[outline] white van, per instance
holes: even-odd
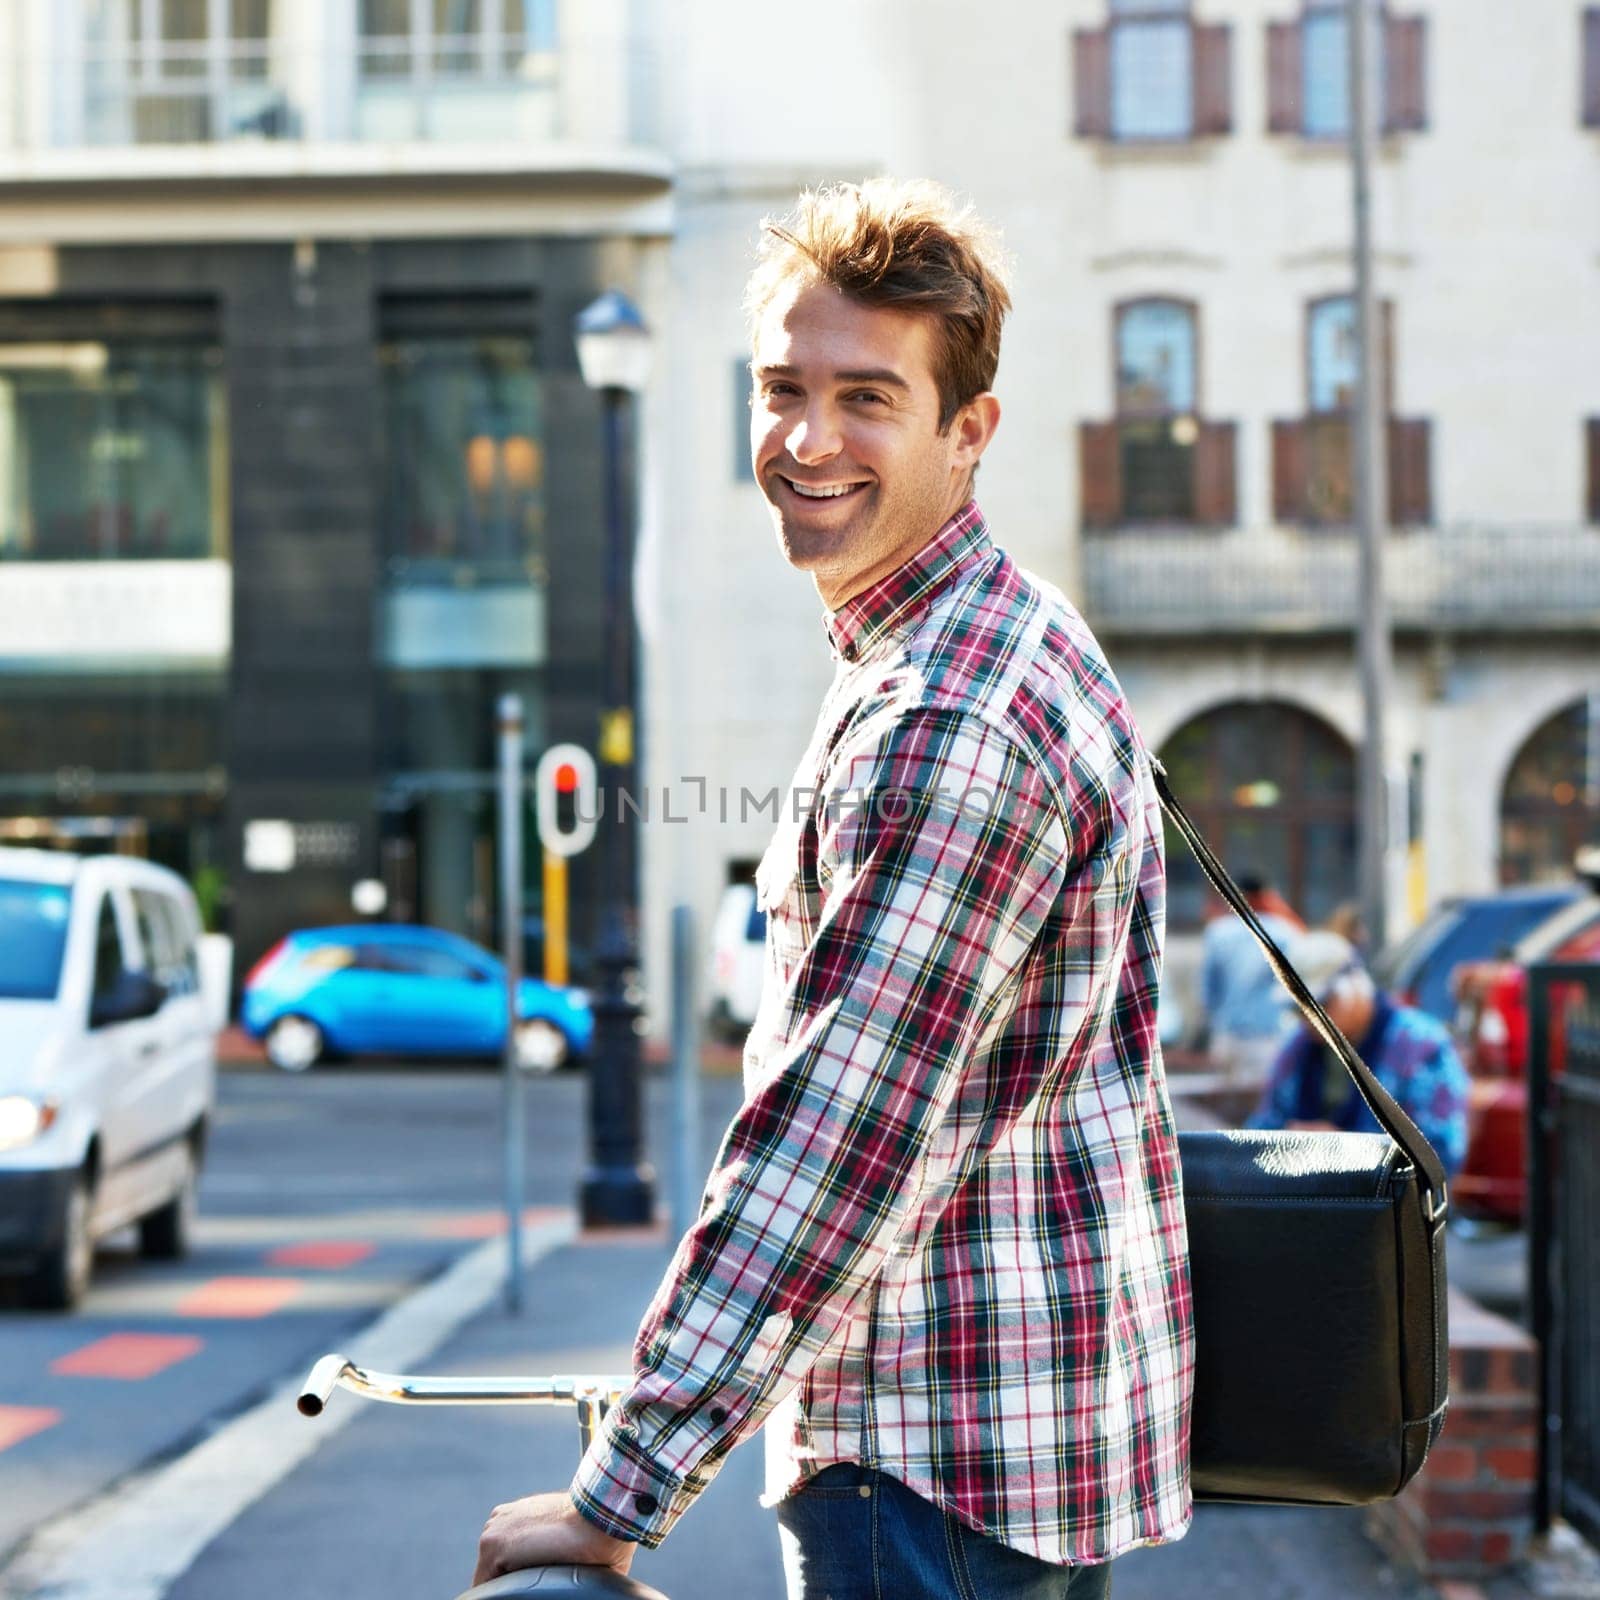
[[[32,1304],[61,1310],[77,1304],[88,1286],[96,1239],[136,1222],[143,1254],[172,1259],[186,1253],[215,1085],[215,1037],[201,987],[196,948],[202,929],[194,896],[179,876],[149,863],[120,856],[77,857],[57,852],[0,848],[0,1273],[22,1276],[24,1293]]]
[[[753,883],[738,882],[725,887],[712,926],[710,978],[710,1021],[714,1034],[728,1043],[742,1044],[756,1016],[763,991],[766,923],[765,913],[757,904]]]

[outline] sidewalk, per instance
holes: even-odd
[[[568,1413],[539,1409],[405,1408],[372,1404],[342,1393],[332,1403],[363,1408],[354,1422],[242,1516],[204,1553],[171,1592],[170,1600],[325,1600],[451,1600],[470,1579],[476,1534],[493,1504],[536,1489],[564,1486],[577,1456],[577,1427]],[[1261,1600],[1420,1600],[1430,1593],[1396,1576],[1362,1532],[1360,1511],[1291,1511],[1249,1508],[1203,1508],[1188,1538],[1166,1549],[1136,1552],[1118,1563],[1116,1600],[1212,1600],[1240,1593]],[[497,1308],[480,1317],[425,1365],[434,1372],[625,1371],[633,1329],[668,1257],[662,1239],[632,1236],[582,1240],[540,1261],[530,1273],[527,1312],[517,1320]],[[642,1552],[634,1573],[678,1600],[782,1600],[783,1585],[773,1518],[758,1506],[763,1454],[758,1440],[740,1449],[659,1552]]]

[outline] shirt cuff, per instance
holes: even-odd
[[[692,1473],[686,1478],[652,1460],[640,1444],[637,1428],[619,1405],[609,1411],[579,1466],[570,1491],[574,1506],[586,1519],[614,1537],[655,1548],[710,1480]]]

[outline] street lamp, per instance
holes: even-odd
[[[638,859],[635,808],[621,804],[622,794],[635,794],[636,636],[632,588],[633,544],[629,505],[625,427],[628,397],[643,390],[651,359],[651,336],[637,308],[620,291],[604,293],[574,319],[578,360],[585,384],[603,397],[606,520],[603,702],[598,753],[603,794],[609,790],[610,826],[603,831],[601,855],[601,915],[597,954],[595,1053],[589,1075],[589,1163],[581,1184],[580,1209],[584,1226],[623,1226],[647,1223],[654,1217],[653,1173],[642,1161],[642,1093],[636,969],[638,962]]]

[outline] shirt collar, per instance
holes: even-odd
[[[932,539],[903,564],[823,617],[833,652],[848,662],[858,660],[912,610],[923,608],[937,592],[947,586],[962,569],[994,548],[977,502],[969,499],[940,529]]]

